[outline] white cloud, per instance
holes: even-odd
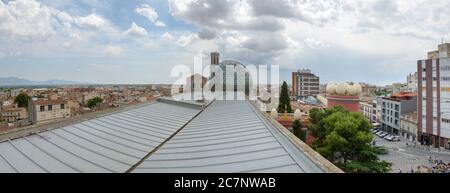
[[[61,24],[62,25],[68,28],[70,28],[75,25],[76,26],[83,29],[97,30],[102,28],[106,26],[107,24],[106,20],[102,17],[94,13],[84,16],[73,16],[69,14],[66,12],[58,10],[52,8],[52,14]]]
[[[158,21],[159,16],[157,12],[156,12],[154,8],[149,5],[145,4],[142,4],[136,8],[135,11],[136,13],[145,17],[152,23],[156,26],[159,26],[162,27],[167,25],[163,22],[159,20]]]
[[[79,34],[73,33],[69,35],[70,38],[77,41],[81,41],[82,39],[82,38]]]
[[[194,34],[190,34],[186,35],[183,35],[179,37],[175,43],[180,46],[183,47],[185,47],[189,45],[197,36]]]
[[[305,41],[306,45],[311,48],[313,49],[317,49],[328,48],[330,47],[330,45],[326,43],[321,40],[320,40],[313,38],[306,38]]]
[[[90,15],[83,17],[81,17],[75,18],[74,22],[80,27],[82,28],[93,29],[95,30],[105,26],[105,20],[99,16],[95,14],[90,14]]]
[[[128,30],[127,29],[124,33],[127,35],[135,37],[143,37],[148,35],[148,32],[143,28],[139,26],[134,22],[133,22]]]
[[[104,53],[111,55],[116,55],[120,54],[123,50],[123,48],[119,46],[108,45],[104,50]]]
[[[157,13],[154,9],[154,8],[148,5],[144,4],[141,5],[135,9],[135,12],[145,17],[152,22],[156,22],[158,18],[159,17]]]
[[[203,29],[199,31],[198,34],[199,38],[204,39],[210,40],[216,37],[216,36],[215,32],[205,29]]]
[[[155,26],[165,27],[167,25],[163,22],[161,21],[157,21],[153,24],[155,24]]]
[[[168,41],[173,41],[174,40],[174,36],[170,33],[169,32],[165,32],[161,37],[163,40]]]
[[[51,4],[45,3],[41,3],[35,0],[13,0],[6,3],[0,0],[0,49],[9,51],[5,53],[5,57],[21,56],[26,57],[37,56],[41,58],[47,57],[52,58],[56,56],[63,55],[67,56],[70,54],[60,48],[71,48],[70,56],[78,57],[96,53],[100,57],[105,51],[112,54],[120,53],[121,49],[117,49],[111,48],[107,49],[99,48],[107,44],[114,44],[121,41],[123,36],[120,32],[114,25],[97,13],[74,15],[70,14],[65,10],[61,10],[48,6]],[[9,50],[20,50],[23,52],[11,54]]]
[[[232,0],[228,1],[186,0],[169,0],[170,13],[176,18],[195,25],[201,30],[197,32],[196,38],[209,41],[216,45],[220,46],[220,51],[228,52],[227,55],[234,57],[239,60],[246,60],[243,62],[261,63],[271,60],[278,56],[281,52],[289,48],[293,42],[284,32],[285,26],[282,19],[267,15],[255,16],[251,11],[251,5],[243,1]],[[181,36],[176,42],[181,46],[188,47],[187,44],[192,44],[192,36]]]
[[[60,45],[64,48],[70,48],[72,45],[72,43],[70,42],[64,42]]]
[[[0,0],[0,32],[3,36],[0,39],[9,40],[17,39],[26,41],[41,40],[45,40],[58,33],[63,29],[60,28],[72,28],[74,25],[82,29],[99,29],[105,26],[107,22],[100,16],[96,14],[92,14],[85,16],[73,16],[67,13],[45,5],[35,0],[16,0],[5,3]]]
[[[287,66],[295,66],[301,54],[306,56],[310,51],[325,49],[332,47],[341,47],[367,56],[405,57],[414,53],[416,58],[421,56],[425,47],[436,44],[440,37],[450,37],[450,21],[446,15],[446,8],[450,6],[450,1],[442,0],[437,0],[432,3],[422,0],[413,1],[407,0],[395,0],[334,1],[324,0],[269,0],[265,1],[253,0],[242,1],[238,0],[221,1],[199,0],[169,0],[169,9],[172,16],[185,22],[197,26],[199,30],[198,35],[199,39],[210,40],[220,46],[220,50],[237,59],[258,62],[263,59],[269,62],[288,56],[289,60],[284,60]],[[177,42],[188,44],[194,42],[186,37],[181,37]],[[409,42],[415,42],[414,46],[405,47]],[[313,49],[305,50],[303,45]]]
[[[14,57],[21,56],[22,54],[22,52],[20,51],[9,51],[3,52],[5,51],[0,50],[0,58],[10,57]]]
[[[4,39],[5,36],[27,40],[46,39],[55,33],[55,32],[51,23],[51,9],[42,5],[40,3],[33,0],[18,0],[14,1],[11,1],[6,4],[0,1],[0,31]]]
[[[248,0],[249,3],[252,9],[253,14],[257,16],[272,16],[280,18],[287,18],[307,22],[316,25],[322,25],[333,21],[339,18],[341,13],[342,5],[341,1],[317,0],[287,0],[283,1],[275,0],[267,0],[263,1],[255,0]]]
[[[66,27],[71,28],[74,21],[74,18],[70,15],[68,13],[57,10],[53,11],[55,12],[54,14],[56,18],[62,25]]]
[[[108,9],[97,7],[100,3],[94,2],[85,7],[80,6],[80,11],[66,6],[50,7],[59,3],[46,1],[42,4],[35,0],[19,0],[5,1],[0,0],[0,49],[2,57],[12,57],[10,50],[22,50],[24,57],[30,55],[41,58],[54,58],[59,55],[82,59],[81,63],[104,58],[108,59],[109,55],[118,55],[117,62],[122,62],[120,56],[136,59],[129,63],[138,62],[146,63],[152,56],[157,62],[163,55],[168,56],[175,52],[177,56],[184,55],[183,59],[175,59],[188,63],[190,54],[202,50],[206,51],[218,50],[227,58],[240,60],[245,63],[257,63],[278,64],[286,68],[310,67],[320,75],[323,73],[324,81],[329,77],[338,77],[326,71],[335,72],[342,68],[355,70],[356,74],[366,75],[388,66],[393,66],[389,72],[392,79],[400,79],[402,71],[414,70],[415,60],[425,57],[426,51],[434,49],[440,38],[450,39],[450,21],[447,14],[450,0],[436,0],[431,3],[425,0],[357,0],[351,1],[329,0],[222,0],[169,0],[169,12],[174,19],[186,23],[190,28],[174,26],[173,30],[162,33],[149,31],[133,22],[128,29],[119,29],[114,25],[122,26],[124,20],[107,20],[113,11],[121,10],[109,2],[103,3]],[[155,26],[161,27],[166,26],[158,13],[162,13],[147,4],[136,6],[129,14],[138,14]],[[127,36],[144,37],[138,41],[128,41]],[[390,78],[381,74],[373,77],[387,80]],[[165,54],[148,54],[149,50]],[[73,1],[68,1],[66,5],[72,5]],[[70,48],[70,53],[62,48]],[[119,55],[127,50],[127,54]]]

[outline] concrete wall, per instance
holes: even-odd
[[[401,111],[400,113],[401,115],[412,112],[417,111],[417,98],[415,98],[411,100],[402,101],[400,105]]]

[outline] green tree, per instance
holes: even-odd
[[[96,107],[97,106],[103,102],[103,101],[104,100],[99,97],[95,97],[87,101],[87,107],[92,108]]]
[[[373,139],[373,135],[370,130],[371,126],[369,122],[362,114],[350,112],[341,107],[336,107],[326,110],[310,110],[312,134],[317,139],[312,146],[322,155],[345,171],[350,172],[385,172],[389,171],[390,164],[384,161],[379,160],[378,155],[386,152],[380,148],[375,148],[371,146],[371,142]]]
[[[280,113],[284,113],[287,109],[287,113],[292,113],[292,109],[291,108],[289,94],[288,90],[288,86],[286,82],[284,81],[282,85],[279,100],[279,104],[277,110]]]
[[[302,125],[300,121],[301,120],[295,120],[293,123],[293,134],[303,141],[307,140],[306,139],[306,131],[302,130]]]
[[[25,107],[28,111],[28,106],[29,102],[31,99],[32,98],[25,93],[19,93],[21,94],[17,95],[14,101],[18,106],[19,107]]]

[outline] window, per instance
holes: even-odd
[[[450,70],[450,66],[441,66],[441,70],[444,71],[449,71]]]
[[[51,111],[52,109],[52,105],[48,105],[48,110]]]
[[[441,77],[441,81],[450,81],[450,77]]]
[[[65,108],[65,104],[61,104],[60,107],[60,109],[64,109]]]
[[[40,112],[46,111],[45,110],[45,106],[40,106]]]

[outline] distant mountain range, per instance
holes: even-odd
[[[0,77],[0,86],[27,86],[46,85],[84,85],[91,84],[93,83],[83,82],[79,82],[63,80],[54,79],[50,80],[42,81],[34,81],[26,79],[14,77]]]

